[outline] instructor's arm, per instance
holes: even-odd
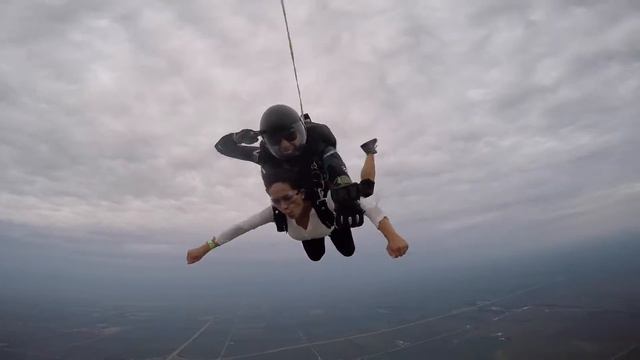
[[[223,155],[242,160],[258,163],[259,152],[260,150],[259,146],[249,146],[245,144],[254,144],[259,140],[257,131],[249,129],[244,129],[236,133],[230,133],[219,139],[215,146],[216,150]]]

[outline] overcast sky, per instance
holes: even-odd
[[[349,1],[288,1],[287,6],[305,108],[315,121],[329,125],[353,177],[357,180],[364,156],[358,144],[373,137],[379,137],[377,193],[385,210],[418,255],[430,240],[519,243],[568,241],[639,230],[640,206],[640,3],[635,1],[511,0],[467,1]],[[268,205],[256,164],[226,158],[213,150],[213,143],[228,132],[257,127],[261,113],[273,103],[299,106],[279,1],[106,1],[74,0],[29,1],[15,0],[0,4],[0,238],[7,257],[14,245],[45,244],[48,249],[67,248],[104,256],[178,254],[182,260],[185,250]],[[284,238],[270,225],[219,250],[246,256],[277,256]],[[386,255],[382,239],[374,250]]]

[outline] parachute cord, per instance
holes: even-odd
[[[285,23],[288,40],[290,51],[291,58],[293,66],[294,73],[300,104],[301,114],[304,114],[300,88],[299,83],[296,65],[294,55],[292,42],[288,24],[287,17],[285,9],[284,0],[280,0],[281,4]]]

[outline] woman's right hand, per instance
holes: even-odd
[[[388,254],[393,258],[397,258],[405,255],[407,251],[409,246],[407,242],[400,236],[396,234],[396,235],[389,239],[387,249]]]
[[[210,250],[209,245],[206,243],[198,247],[188,250],[186,258],[187,262],[187,264],[192,264],[197,262],[201,260]]]

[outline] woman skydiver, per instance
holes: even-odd
[[[293,171],[282,170],[277,172],[270,172],[263,175],[265,187],[274,207],[286,216],[286,229],[290,237],[296,240],[300,240],[309,258],[314,261],[320,260],[324,254],[325,250],[324,237],[328,235],[339,252],[345,256],[351,256],[356,249],[349,228],[340,228],[333,225],[329,227],[320,219],[311,202],[307,198],[305,187],[298,174]],[[199,261],[211,250],[247,232],[265,224],[275,221],[275,214],[271,206],[224,231],[199,247],[188,250],[186,259],[189,265]],[[408,248],[407,242],[396,232],[388,218],[372,198],[361,198],[359,202],[365,214],[378,229],[388,241],[387,251],[390,256],[394,258],[403,256]],[[376,151],[376,139],[367,142],[361,146],[367,155],[361,173],[361,184],[375,181],[375,172],[374,155]],[[334,210],[333,202],[328,196],[327,203],[330,210]]]

